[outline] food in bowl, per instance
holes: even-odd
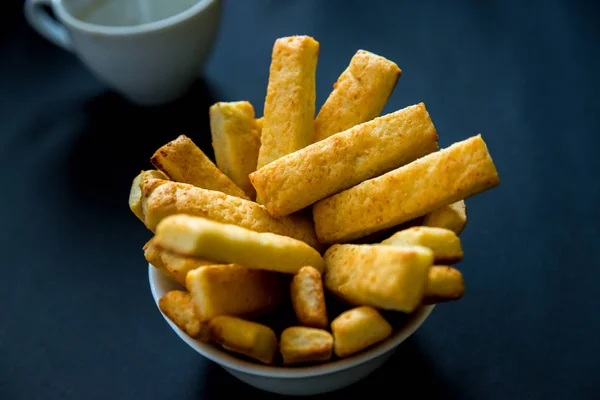
[[[257,119],[249,101],[218,103],[209,108],[216,165],[188,136],[180,135],[156,151],[150,160],[156,170],[143,170],[133,181],[129,201],[131,209],[154,235],[144,246],[145,257],[152,266],[181,286],[163,294],[157,304],[164,315],[187,335],[257,364],[291,368],[322,364],[354,356],[392,337],[409,316],[428,305],[456,301],[465,295],[464,277],[454,265],[465,257],[459,236],[467,222],[464,199],[499,185],[499,177],[481,134],[438,151],[438,134],[423,102],[379,117],[402,72],[393,61],[359,49],[315,119],[315,72],[320,44],[306,35],[278,39],[274,45],[264,117]]]

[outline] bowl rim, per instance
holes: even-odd
[[[319,365],[291,367],[263,365],[239,358],[209,343],[205,343],[191,337],[174,324],[159,308],[158,303],[160,296],[166,292],[157,287],[159,282],[172,286],[175,291],[177,287],[182,288],[179,284],[171,280],[152,265],[148,263],[148,273],[150,290],[156,306],[163,317],[176,334],[189,346],[206,358],[226,368],[243,373],[262,377],[295,379],[326,375],[349,369],[369,361],[391,351],[398,346],[414,333],[424,322],[435,308],[435,304],[421,307],[414,312],[404,326],[384,341],[364,351],[348,357]]]

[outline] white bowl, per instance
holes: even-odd
[[[382,365],[396,351],[397,347],[420,327],[435,307],[431,305],[420,308],[412,314],[405,324],[390,337],[383,342],[353,356],[316,366],[298,367],[294,368],[262,365],[243,360],[211,344],[194,339],[181,330],[163,314],[164,318],[179,337],[197,352],[218,364],[235,377],[252,386],[269,392],[287,395],[314,395],[330,392],[350,385],[364,378]],[[165,276],[155,268],[149,265],[149,274],[150,288],[157,306],[160,298],[170,290],[182,289],[179,284]]]

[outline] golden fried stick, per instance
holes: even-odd
[[[460,271],[448,266],[435,265],[429,269],[427,282],[424,295],[423,304],[431,304],[444,302],[453,300],[457,300],[463,297],[465,292],[465,286],[463,277]]]
[[[142,185],[143,199],[142,204],[144,212],[146,226],[153,231],[161,220],[168,216],[176,214],[186,214],[205,217],[214,221],[233,224],[259,232],[271,232],[301,240],[316,248],[320,247],[315,235],[313,223],[309,219],[295,215],[282,218],[273,218],[264,207],[254,202],[227,195],[217,191],[206,190],[187,184],[158,180],[148,180]]]
[[[267,364],[272,364],[278,348],[278,343],[277,338],[273,330],[267,326],[254,322],[244,320],[240,318],[228,316],[217,316],[209,321],[208,326],[208,331],[211,339],[219,344],[226,349],[252,358]]]
[[[324,287],[345,302],[355,305],[364,305],[376,307],[381,309],[394,310],[409,313],[415,310],[421,302],[425,288],[429,268],[433,263],[433,253],[430,249],[419,246],[398,247],[383,245],[332,245],[325,254],[326,270],[324,277]]]
[[[255,124],[259,138],[262,136],[262,132],[263,128],[264,117],[262,117],[255,120]]]
[[[185,280],[188,272],[201,266],[216,264],[214,262],[195,258],[182,256],[166,251],[156,244],[155,238],[153,237],[143,247],[145,259],[153,266],[166,276],[172,278],[185,287]]]
[[[287,283],[283,281],[282,276],[274,272],[255,270],[233,264],[227,265],[210,265],[197,268],[188,272],[186,279],[186,286],[192,297],[198,317],[202,322],[218,315],[245,316],[257,316],[274,309],[287,297]]]
[[[181,329],[185,331],[189,336],[206,340],[207,336],[206,324],[202,323],[196,314],[192,300],[189,293],[177,290],[172,290],[159,299],[158,305],[160,310]]]
[[[313,206],[313,215],[318,238],[323,243],[333,243],[353,240],[426,214],[434,210],[497,186],[500,182],[496,169],[481,135],[477,135],[464,141],[456,143],[447,148],[428,155],[381,176],[363,182],[356,186],[318,202]]]
[[[447,229],[421,226],[416,226],[397,232],[387,239],[383,240],[381,244],[400,246],[407,245],[417,245],[427,247],[433,251],[435,263],[455,263],[463,259],[463,252],[460,239],[453,231]]]
[[[189,272],[200,267],[216,264],[212,261],[189,257],[181,256],[161,249],[160,258],[165,269],[177,282],[184,286],[186,285],[186,277]]]
[[[374,177],[415,160],[438,149],[436,130],[424,105],[420,103],[386,115],[339,133],[274,161],[251,174],[250,178],[263,204],[273,217],[285,216],[304,208],[319,200],[353,186],[367,179]]]
[[[167,275],[169,275],[161,258],[162,250],[159,246],[157,246],[153,236],[143,247],[144,255],[147,262],[151,264],[151,265]]]
[[[281,333],[279,346],[284,365],[320,361],[327,361],[332,357],[333,342],[333,338],[331,334],[325,330],[307,327],[289,327]]]
[[[319,43],[309,36],[293,36],[276,39],[273,49],[267,94],[264,106],[264,120],[257,169],[285,155],[300,149],[313,142],[314,134],[315,96],[316,98],[315,79],[316,68],[319,51]]]
[[[251,104],[245,100],[238,102],[219,102],[210,107],[209,112],[212,143],[218,168],[246,193],[250,199],[254,199],[256,195],[255,191],[247,176],[256,170],[260,140],[260,135],[254,115],[254,110]]]
[[[181,214],[168,217],[161,221],[157,227],[155,238],[158,245],[170,251],[183,255],[213,260],[222,263],[232,263],[242,265],[252,269],[259,269],[291,274],[296,274],[304,265],[310,265],[320,271],[324,270],[324,262],[318,251],[301,241],[292,238],[271,233],[260,233],[234,225],[216,222],[203,218]]]
[[[151,163],[158,169],[166,174],[170,179],[178,182],[187,183],[198,187],[210,190],[220,191],[227,194],[245,199],[249,199],[235,183],[219,170],[207,156],[195,145],[191,139],[184,135],[180,135],[179,137],[158,149],[151,158]]]
[[[422,224],[424,226],[436,227],[448,229],[454,231],[457,235],[461,234],[467,223],[466,206],[464,200],[459,201],[437,209],[431,212],[424,217]]]
[[[392,331],[392,327],[375,308],[366,306],[362,306],[344,312],[332,321],[331,327],[334,338],[334,352],[339,357],[346,357],[362,350],[374,344],[382,341],[391,335]]]
[[[398,80],[401,75],[401,71],[395,63],[375,54],[362,50],[358,50],[351,60],[349,65],[334,85],[334,89],[320,110],[314,122],[315,136],[315,142],[322,140],[336,133],[341,132],[379,116],[396,85]]]
[[[132,183],[130,191],[129,202],[129,206],[132,212],[144,223],[144,217],[142,207],[142,196],[141,185],[145,180],[150,179],[161,179],[168,180],[168,177],[159,171],[153,170],[146,170],[148,171],[143,171],[135,177]]]
[[[305,326],[317,328],[326,329],[328,325],[328,319],[324,293],[321,273],[313,267],[306,266],[301,268],[291,281],[291,297],[292,305],[299,323]]]
[[[215,263],[188,257],[184,257],[173,254],[166,251],[156,244],[155,238],[153,236],[143,247],[145,259],[153,266],[159,270],[162,274],[178,282],[183,286],[185,286],[185,277],[188,271],[203,265],[209,265]]]

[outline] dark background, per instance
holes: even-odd
[[[249,100],[262,115],[272,44],[277,37],[298,34],[312,35],[322,44],[317,73],[317,108],[323,103],[336,79],[357,49],[363,48],[393,59],[404,72],[384,112],[425,101],[444,146],[482,132],[503,181],[499,187],[467,201],[469,223],[462,237],[467,258],[458,265],[466,277],[467,296],[459,302],[439,306],[421,328],[385,367],[358,385],[327,398],[348,395],[477,399],[591,399],[600,396],[600,318],[598,296],[600,257],[598,242],[600,183],[598,179],[599,111],[600,31],[598,3],[581,1],[307,1],[229,1],[225,3],[220,37],[202,79],[184,99],[164,107],[145,109],[130,105],[119,96],[105,90],[73,56],[37,36],[23,21],[20,2],[3,3],[0,49],[0,264],[0,399],[206,399],[238,395],[261,395],[192,351],[172,332],[154,305],[147,282],[147,266],[140,248],[151,235],[126,207],[130,183],[156,148],[180,134],[188,134],[209,153],[208,106],[216,101]]]

